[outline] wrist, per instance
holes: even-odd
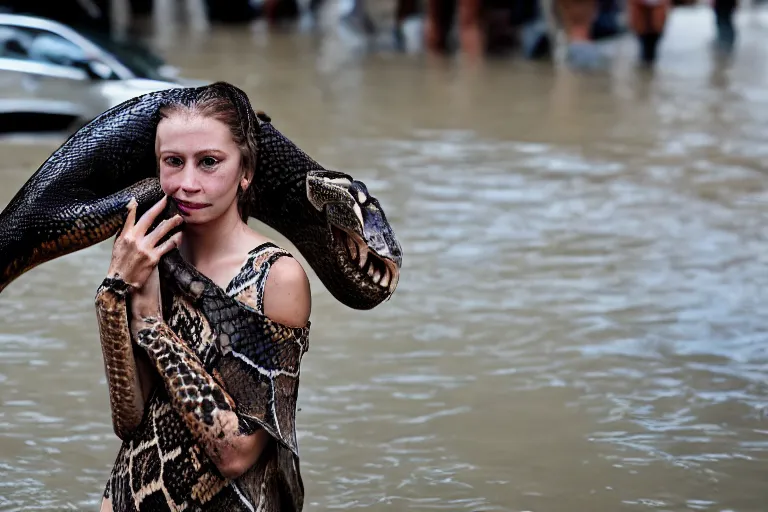
[[[110,266],[107,273],[107,278],[112,279],[123,282],[128,286],[131,291],[140,288],[142,284],[131,278],[134,276],[129,276],[120,270]]]
[[[110,291],[121,297],[124,297],[132,292],[134,287],[121,278],[119,274],[113,273],[115,274],[109,274],[102,282],[99,287],[100,290],[105,289]]]

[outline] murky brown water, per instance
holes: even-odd
[[[298,424],[308,509],[569,511],[662,510],[760,511],[768,508],[768,272],[768,175],[768,22],[743,19],[742,47],[733,63],[716,63],[709,54],[710,20],[705,14],[675,17],[656,76],[633,70],[634,41],[626,40],[608,47],[618,61],[608,75],[581,76],[515,60],[478,67],[390,55],[364,57],[308,35],[271,35],[232,28],[200,41],[181,40],[168,58],[190,76],[230,80],[247,89],[255,105],[271,114],[279,128],[320,161],[363,179],[382,202],[405,250],[404,269],[395,298],[369,313],[341,307],[314,279],[313,333],[304,368]],[[119,444],[112,431],[93,306],[93,295],[106,270],[111,245],[107,243],[37,268],[0,294],[0,507],[4,510],[95,509]],[[4,204],[60,141],[41,143],[6,142],[0,148],[0,203]]]

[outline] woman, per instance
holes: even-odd
[[[629,21],[631,28],[638,38],[640,45],[640,60],[642,64],[650,66],[656,62],[658,46],[663,35],[667,19],[672,6],[671,0],[630,0],[628,8]]]
[[[295,455],[257,422],[241,414],[233,396],[244,396],[235,389],[224,389],[221,369],[204,342],[205,326],[189,316],[192,306],[175,297],[170,307],[161,302],[161,283],[157,265],[162,256],[177,247],[185,261],[249,310],[289,327],[308,328],[311,305],[309,283],[301,264],[267,238],[247,227],[246,195],[258,154],[252,133],[223,89],[212,86],[189,105],[172,104],[161,109],[155,144],[160,182],[166,197],[137,219],[135,201],[130,202],[125,226],[115,242],[108,275],[97,292],[96,304],[107,372],[114,428],[123,442],[104,494],[101,510],[301,510],[304,491]],[[160,223],[154,230],[149,230],[170,200],[181,213]],[[278,431],[282,437],[295,437],[295,433]],[[125,368],[114,368],[114,360],[120,360]],[[184,229],[168,237],[178,226]]]

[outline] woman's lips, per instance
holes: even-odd
[[[178,208],[182,212],[180,213],[188,215],[193,211],[202,209],[210,206],[209,204],[201,203],[188,202],[176,199],[174,199]]]

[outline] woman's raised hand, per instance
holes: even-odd
[[[145,283],[163,255],[180,244],[181,240],[181,232],[177,233],[158,246],[159,241],[172,230],[183,222],[181,215],[176,215],[170,219],[164,220],[151,232],[146,233],[167,203],[166,195],[136,221],[136,210],[138,205],[135,199],[131,199],[128,205],[129,212],[122,231],[115,242],[112,253],[112,258],[109,269],[109,276],[113,277],[117,276],[135,289],[140,289]]]

